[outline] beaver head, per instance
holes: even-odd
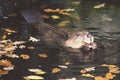
[[[65,41],[64,45],[67,47],[74,48],[75,49],[84,48],[85,50],[96,49],[97,48],[97,44],[94,42],[94,38],[89,32],[85,31],[82,31],[72,34],[72,36],[71,36]]]

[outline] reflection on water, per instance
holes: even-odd
[[[120,57],[119,59],[120,53],[120,26],[119,20],[120,16],[120,6],[116,6],[117,4],[108,3],[104,2],[99,2],[87,1],[89,2],[81,1],[82,2],[76,1],[78,2],[73,2],[61,4],[57,5],[58,4],[52,4],[51,2],[51,5],[47,4],[47,6],[42,5],[41,9],[41,13],[49,17],[48,19],[44,18],[45,22],[55,25],[56,25],[60,28],[63,28],[71,31],[86,30],[90,32],[91,34],[95,36],[95,40],[98,44],[98,48],[95,55],[95,59],[93,62],[85,63],[81,62],[79,54],[74,54],[70,53],[70,54],[59,48],[52,47],[41,43],[29,43],[29,42],[24,45],[29,46],[35,46],[35,50],[27,50],[25,49],[16,51],[16,53],[20,55],[20,54],[25,53],[29,54],[31,58],[28,60],[15,59],[7,58],[12,61],[15,66],[15,70],[9,72],[9,74],[7,75],[2,76],[1,79],[6,80],[23,80],[23,76],[32,75],[33,73],[28,72],[27,68],[39,68],[47,72],[47,74],[43,75],[42,75],[45,79],[46,80],[59,80],[59,78],[63,79],[68,78],[72,79],[76,78],[78,80],[93,80],[93,78],[88,78],[81,76],[79,70],[88,67],[96,67],[96,71],[91,71],[90,74],[94,74],[95,76],[100,75],[104,76],[108,71],[108,69],[99,66],[99,65],[104,64],[114,64],[120,67]],[[17,21],[13,21],[16,19],[11,20],[11,18],[9,22],[9,20],[4,23],[0,23],[2,27],[7,27],[18,30],[18,33],[11,36],[7,38],[13,38],[13,40],[27,40],[22,38],[25,38],[31,36],[35,36],[35,34],[31,35],[29,34],[23,29],[27,28],[23,26],[24,21],[20,19],[20,22],[17,18]],[[57,9],[55,8],[63,9],[67,8],[74,9],[74,11],[69,11],[70,15],[62,15],[58,13],[52,13],[42,12],[44,11],[45,8]],[[68,68],[63,70],[57,74],[52,74],[52,69],[56,67],[58,67],[58,65],[64,65],[68,66]],[[40,53],[46,53],[49,57],[45,59],[40,58],[36,55]],[[105,3],[105,7],[100,8],[95,10],[94,6],[95,6],[102,3]],[[118,77],[117,77],[112,80],[117,80],[120,78]],[[53,14],[55,18],[51,17]],[[65,65],[66,62],[70,64]],[[58,15],[61,18],[57,18]],[[1,57],[1,59],[4,58],[5,57]]]

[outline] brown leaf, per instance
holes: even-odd
[[[21,54],[20,57],[23,59],[29,59],[30,58],[29,55],[25,54]]]
[[[8,74],[8,71],[0,69],[0,75],[3,75]]]
[[[86,72],[86,70],[80,70],[80,73],[85,74]]]
[[[13,66],[10,61],[6,60],[0,60],[0,66],[5,66],[6,67]]]
[[[26,47],[31,50],[36,48],[32,46],[28,46],[30,47]]]
[[[106,78],[104,78],[100,76],[97,76],[93,78],[96,80],[109,80]]]
[[[39,57],[43,58],[47,58],[48,57],[47,54],[41,53],[43,54],[38,54]]]
[[[57,73],[61,71],[61,69],[59,68],[53,68],[52,71],[52,73]]]
[[[65,65],[69,65],[71,63],[69,62],[65,62]]]
[[[113,74],[109,72],[110,73],[106,73],[105,77],[108,79],[112,79],[116,76],[114,75]]]

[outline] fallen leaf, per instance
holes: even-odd
[[[43,70],[36,68],[34,69],[28,69],[28,71],[33,72],[38,72]]]
[[[14,17],[12,16],[17,16],[17,14],[15,13],[11,13],[13,14],[8,14],[8,16],[12,17],[10,16]]]
[[[75,1],[73,2],[72,3],[72,4],[77,5],[81,4],[80,3],[80,1]]]
[[[25,41],[17,41],[13,42],[13,45],[20,45],[26,43]]]
[[[105,78],[110,79],[112,79],[116,76],[114,75],[113,74],[109,72],[110,73],[106,73]]]
[[[87,72],[92,71],[96,70],[95,69],[95,67],[87,67],[89,68],[84,68]]]
[[[62,21],[56,25],[62,27],[68,25],[66,24],[70,23],[70,21]]]
[[[107,64],[103,64],[100,66],[109,67],[118,67],[115,65],[111,65]]]
[[[14,69],[13,65],[12,68],[10,65],[9,67],[5,67],[2,69],[9,71],[9,70],[13,70]]]
[[[34,49],[36,48],[32,46],[30,46],[26,48],[30,49]]]
[[[120,73],[120,68],[118,67],[109,67],[109,72],[117,74]]]
[[[4,35],[1,37],[4,41],[7,37],[7,35]]]
[[[42,15],[42,17],[46,19],[51,18],[47,15]]]
[[[80,73],[84,74],[88,71],[85,70],[80,70]]]
[[[15,54],[6,54],[7,57],[15,58],[19,58],[19,56]]]
[[[57,80],[77,80],[77,79],[73,77],[74,78],[70,78],[60,79]]]
[[[58,65],[58,67],[67,69],[69,67],[62,65]]]
[[[21,54],[20,57],[23,59],[29,59],[30,58],[29,55],[25,54]]]
[[[38,54],[39,57],[43,58],[47,58],[48,57],[47,54],[41,53],[43,54]]]
[[[34,37],[30,37],[29,40],[29,41],[36,42],[40,41],[40,40]]]
[[[3,75],[8,74],[9,71],[0,69],[0,75]]]
[[[52,71],[52,73],[57,73],[61,71],[61,69],[59,68],[53,68]]]
[[[97,76],[93,78],[96,80],[109,80],[106,78],[104,78],[100,76]]]
[[[25,76],[24,79],[29,80],[29,79],[32,80],[30,79],[38,80],[45,79],[43,77],[35,75],[28,75],[30,76]]]
[[[69,65],[71,63],[69,62],[65,62],[65,65]]]
[[[61,18],[57,15],[51,15],[51,18],[54,19],[59,19]]]
[[[93,7],[96,9],[97,9],[105,7],[105,3],[100,4]]]
[[[87,74],[89,73],[85,74],[82,74],[82,76],[89,77],[96,77],[91,74]]]
[[[35,74],[40,74],[38,75],[46,74],[46,72],[44,71],[39,71],[35,72]]]
[[[0,60],[0,66],[9,67],[13,67],[12,63],[10,62],[12,61],[6,60],[2,60],[4,59]]]
[[[19,48],[22,49],[26,48],[26,46],[24,45],[20,45]]]
[[[68,11],[66,12],[75,11],[75,9],[73,8],[69,8],[67,9],[60,9],[63,11]]]
[[[5,28],[4,30],[9,33],[17,33],[17,31],[11,29]]]

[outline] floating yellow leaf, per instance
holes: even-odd
[[[40,56],[42,58],[47,58],[48,57],[47,54],[41,53],[43,54],[38,54],[38,56]]]
[[[30,76],[25,76],[24,79],[27,80],[32,79],[36,80],[40,80],[45,79],[43,77],[35,75],[28,75]]]
[[[44,71],[38,71],[36,72],[34,73],[36,74],[40,74],[38,75],[45,74],[47,73]]]
[[[34,69],[28,69],[28,71],[33,72],[38,72],[43,70],[36,68]]]
[[[96,9],[97,9],[105,7],[105,3],[100,4],[93,7]]]
[[[69,62],[65,62],[65,65],[69,65],[71,63]]]
[[[67,12],[61,10],[63,9],[56,8],[58,9],[53,9],[47,8],[49,9],[44,9],[45,12],[53,12],[64,15],[71,15]]]
[[[62,21],[56,25],[62,27],[68,25],[66,24],[70,23],[70,21]]]
[[[96,77],[91,74],[87,74],[89,73],[85,74],[82,74],[82,76],[89,77]]]
[[[9,33],[17,33],[17,31],[11,29],[5,28],[4,30]]]
[[[81,4],[80,3],[80,1],[74,1],[76,2],[72,2],[72,4],[77,5]]]
[[[57,15],[51,15],[52,19],[59,19],[61,18]]]
[[[1,37],[4,41],[7,37],[7,35],[4,35]]]
[[[107,64],[103,64],[100,66],[111,67],[118,67],[115,65],[111,65]]]
[[[52,73],[57,73],[61,71],[61,69],[59,68],[53,68],[52,71]]]

